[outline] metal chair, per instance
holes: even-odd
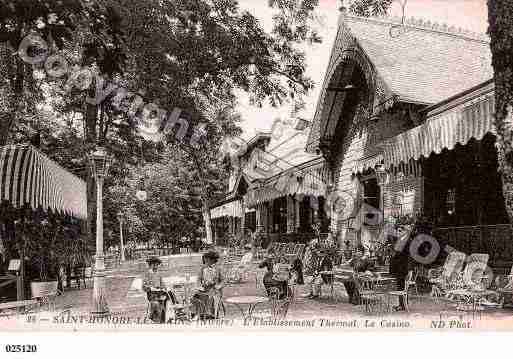
[[[416,298],[417,297],[419,297],[418,287],[418,283],[417,282],[420,270],[420,267],[415,267],[414,271],[413,269],[412,277],[408,284],[408,286],[410,290],[414,290]]]
[[[360,300],[360,305],[363,305],[366,313],[372,313],[375,308],[378,308],[377,313],[383,313],[386,304],[385,301],[385,293],[379,292],[375,290],[375,281],[371,277],[355,273],[353,277],[356,289],[359,294]]]
[[[405,309],[408,313],[409,311],[409,291],[410,283],[412,283],[413,279],[413,272],[411,269],[406,276],[404,290],[395,291],[391,291],[387,292],[387,296],[397,297],[398,299],[402,298],[404,302]],[[389,303],[388,302],[388,307],[390,307]]]

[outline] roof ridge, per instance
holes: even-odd
[[[469,40],[480,42],[489,43],[490,39],[486,33],[480,33],[452,25],[448,25],[447,23],[433,21],[417,17],[404,17],[404,24],[409,27],[415,29],[429,31],[441,34],[454,36]],[[399,25],[403,22],[402,17],[390,15],[387,15],[379,17],[364,17],[352,15],[346,15],[347,18],[363,21],[385,23],[383,24]]]

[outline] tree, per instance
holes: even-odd
[[[499,163],[503,184],[503,193],[505,200],[506,207],[511,222],[513,222],[513,126],[511,118],[513,115],[513,1],[509,0],[488,0],[488,13],[489,25],[488,32],[491,38],[492,63],[494,70],[495,92],[495,124],[497,131],[497,142],[499,146]]]
[[[305,57],[299,47],[303,42],[321,41],[310,26],[318,0],[269,1],[269,5],[276,10],[275,26],[270,34],[265,32],[256,18],[246,11],[241,10],[235,0],[205,0],[135,1],[129,0],[89,1],[73,0],[69,2],[51,1],[36,1],[37,8],[28,1],[13,2],[6,10],[5,24],[15,23],[21,29],[10,43],[13,52],[28,29],[38,32],[51,44],[70,54],[74,63],[94,69],[105,82],[111,82],[136,94],[125,100],[120,108],[112,103],[116,90],[99,104],[84,103],[86,96],[92,96],[97,84],[94,80],[87,93],[66,94],[61,109],[71,121],[83,121],[84,136],[74,136],[84,142],[78,153],[88,153],[95,144],[103,144],[122,159],[126,148],[131,149],[136,139],[134,131],[141,120],[142,106],[128,116],[125,105],[133,104],[138,95],[144,102],[154,102],[164,109],[179,107],[192,114],[202,114],[197,99],[203,97],[210,103],[226,103],[235,100],[234,89],[246,90],[257,105],[268,99],[275,106],[290,97],[300,105],[302,96],[312,87],[312,83],[305,75]],[[95,194],[91,178],[87,175],[89,219],[94,218]],[[211,119],[202,117],[210,127],[207,132],[216,127]],[[200,115],[189,121],[197,125]],[[192,147],[186,146],[193,161]],[[63,144],[67,141],[62,138],[55,142]],[[21,10],[17,11],[16,4],[22,4]],[[62,156],[62,152],[56,151],[56,157]],[[79,167],[86,165],[83,159]]]
[[[73,34],[78,28],[85,29],[92,36],[84,41],[86,58],[101,57],[106,62],[111,62],[111,57],[116,59],[108,49],[107,42],[112,42],[117,35],[111,26],[115,21],[111,8],[100,3],[81,0],[58,1],[28,0],[7,0],[0,3],[0,45],[2,52],[2,61],[4,68],[2,73],[6,75],[6,80],[0,88],[7,100],[2,108],[0,126],[0,145],[7,143],[11,136],[13,128],[25,121],[24,116],[28,107],[33,104],[33,99],[29,92],[30,85],[34,85],[34,79],[29,76],[31,68],[20,56],[15,56],[24,38],[30,34],[40,34],[51,47],[63,48],[66,42],[73,40]],[[106,46],[101,47],[100,41]]]

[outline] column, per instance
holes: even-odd
[[[264,204],[258,204],[256,207],[256,228],[257,232],[263,232],[265,227],[264,226]]]
[[[310,203],[312,210],[312,225],[319,223],[319,202],[317,197],[315,196],[311,196],[310,199],[311,199]]]
[[[299,232],[301,223],[299,222],[301,221],[300,216],[300,201],[298,197],[296,195],[296,198],[294,200],[294,205],[295,219],[295,224],[296,232],[300,233]]]
[[[242,198],[240,199],[241,211],[242,211],[241,218],[241,225],[240,232],[244,237],[245,231],[245,206],[244,199]]]
[[[294,212],[295,206],[293,197],[289,195],[288,194],[286,198],[287,220],[287,233],[293,233],[295,229],[295,221]]]
[[[266,203],[262,203],[262,208],[263,212],[262,216],[263,222],[263,228],[265,233],[269,233],[270,232],[269,227],[269,206],[268,202],[264,202]]]

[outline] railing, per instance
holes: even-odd
[[[512,266],[513,262],[513,229],[511,225],[507,224],[500,224],[496,225],[474,226],[438,228],[433,232],[434,237],[440,241],[440,245],[442,249],[447,245],[467,254],[476,253],[486,253],[490,255],[489,266],[495,269],[508,273]]]

